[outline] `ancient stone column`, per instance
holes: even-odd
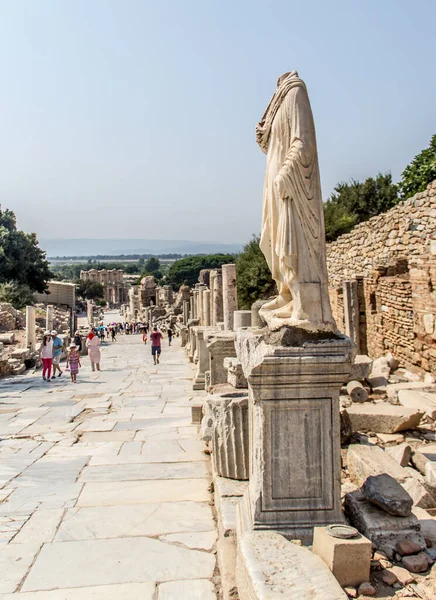
[[[209,353],[204,338],[204,327],[193,327],[193,332],[196,338],[195,344],[198,362],[197,363],[196,373],[193,382],[193,390],[205,390],[205,371],[209,369]]]
[[[211,294],[209,289],[205,289],[203,292],[203,316],[204,326],[210,326],[211,324],[210,313],[210,294]]]
[[[212,301],[212,314],[211,312],[212,324],[215,326],[223,322],[223,300],[222,277],[222,269],[213,271],[214,279],[213,287],[214,291]]]
[[[250,462],[249,488],[240,505],[239,522],[242,530],[257,529],[276,530],[290,538],[300,539],[305,543],[311,543],[314,527],[343,522],[340,488],[341,465],[340,435],[339,393],[351,370],[352,348],[350,339],[345,336],[332,336],[316,343],[309,336],[304,344],[292,346],[292,329],[288,329],[276,346],[272,345],[253,329],[239,329],[236,333],[236,350],[249,384]]]
[[[358,296],[358,287],[357,280],[350,280],[348,281],[343,281],[344,318],[345,326],[345,334],[349,336],[356,346],[358,355],[360,352],[360,314]]]
[[[241,327],[251,327],[251,323],[252,315],[251,310],[242,310],[238,311],[234,311],[234,331]]]
[[[194,289],[193,292],[193,318],[195,319],[199,319],[198,306],[198,299],[199,293],[198,289]]]
[[[184,300],[183,303],[183,324],[186,325],[187,325],[189,319],[190,305],[190,301],[188,300]]]
[[[233,331],[234,327],[234,311],[237,310],[237,299],[236,276],[236,264],[229,264],[225,265],[222,265],[223,309],[224,317],[224,330]]]
[[[209,309],[210,315],[210,325],[216,325],[216,323],[213,323],[213,306],[215,289],[216,271],[217,270],[211,270],[210,275],[209,281],[209,285],[210,295],[209,294],[210,301],[210,305]]]
[[[189,299],[189,320],[194,319],[194,298],[193,294],[192,294]]]
[[[32,306],[26,306],[26,345],[31,351],[35,351],[36,345],[36,331],[35,312],[35,308]]]
[[[47,305],[46,320],[46,329],[50,331],[53,330],[54,314],[54,306],[52,305]]]

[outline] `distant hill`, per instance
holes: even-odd
[[[46,251],[49,257],[64,256],[76,256],[146,254],[203,254],[226,253],[236,253],[241,251],[243,244],[226,244],[211,242],[198,242],[183,240],[161,240],[139,239],[100,239],[85,238],[81,239],[39,239],[39,246]]]

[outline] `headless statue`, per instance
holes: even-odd
[[[274,317],[275,329],[284,325],[295,325],[314,330],[335,330],[336,326],[332,315],[328,293],[324,217],[314,123],[306,87],[295,70],[280,76],[276,91],[256,129],[256,139],[263,152],[267,154],[267,164],[264,187],[263,214],[260,246],[265,256],[279,292],[277,297],[263,306],[261,313],[270,325],[270,318]]]

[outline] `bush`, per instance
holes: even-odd
[[[199,274],[202,269],[214,269],[219,268],[224,264],[234,263],[235,257],[229,254],[216,254],[214,255],[207,255],[201,256],[197,255],[184,258],[173,263],[166,274],[165,281],[175,289],[178,290],[181,285],[186,284],[190,286],[195,285],[198,281]]]
[[[259,246],[260,236],[253,236],[252,240],[244,246],[242,253],[239,255],[236,263],[237,275],[238,305],[241,310],[249,310],[254,302],[259,299],[265,299],[276,293],[276,287],[265,258]]]
[[[21,309],[27,306],[33,305],[35,301],[34,294],[28,285],[22,284],[14,281],[11,282],[0,284],[0,302],[6,302],[11,304],[16,309]]]
[[[429,184],[436,179],[436,135],[433,135],[429,147],[416,156],[403,172],[400,180],[399,187],[401,198],[405,199],[413,196],[417,193],[425,190]]]

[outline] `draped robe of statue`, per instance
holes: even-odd
[[[256,129],[257,142],[267,155],[267,164],[264,187],[263,215],[260,245],[279,291],[279,297],[263,306],[262,313],[275,317],[277,327],[287,324],[305,326],[316,329],[335,329],[328,294],[324,219],[314,122],[305,83],[298,77],[298,72],[294,71],[281,77],[276,91]]]

